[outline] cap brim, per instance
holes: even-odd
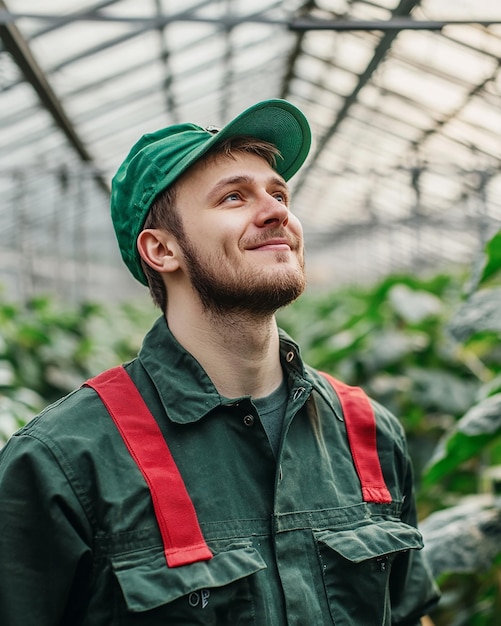
[[[235,136],[248,136],[267,141],[278,148],[280,155],[276,160],[275,169],[287,182],[299,170],[308,155],[311,144],[311,132],[309,124],[303,113],[296,107],[287,101],[279,99],[270,99],[256,104],[248,108],[202,143],[193,149],[181,160],[165,174],[160,186],[163,189],[171,185],[194,164],[215,146],[225,140]]]
[[[235,118],[214,135],[213,141],[207,142],[204,152],[210,149],[213,145],[233,136],[240,135],[251,136],[269,142],[277,147],[281,155],[277,160],[275,169],[285,180],[289,180],[300,168],[308,155],[311,144],[311,132],[309,124],[303,113],[296,107],[287,101],[278,99],[272,99],[255,104],[247,109]]]

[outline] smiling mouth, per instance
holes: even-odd
[[[292,245],[287,240],[283,239],[270,239],[272,240],[263,241],[256,245],[247,248],[252,251],[292,251]]]
[[[250,249],[253,251],[290,251],[291,249],[290,245],[286,243],[265,243],[258,246]]]

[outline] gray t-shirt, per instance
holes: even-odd
[[[285,377],[281,384],[277,389],[267,396],[260,398],[251,398],[257,410],[275,456],[277,456],[280,443],[283,421],[286,409],[288,397],[288,389]]]

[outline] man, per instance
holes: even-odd
[[[343,626],[416,625],[438,598],[420,552],[421,538],[417,530],[410,464],[401,427],[388,412],[340,385],[303,364],[297,345],[276,327],[274,312],[299,297],[305,286],[302,230],[291,210],[287,181],[299,168],[309,152],[310,129],[302,113],[287,101],[269,100],[250,107],[220,131],[183,123],[143,137],[132,149],[113,180],[112,215],[122,256],[132,274],[149,288],[163,314],[146,337],[138,359],[97,378],[47,409],[10,440],[0,457],[0,623],[10,626],[210,625],[219,626]],[[362,425],[375,419],[374,438],[361,436]]]

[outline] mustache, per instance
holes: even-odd
[[[302,238],[294,235],[292,233],[279,229],[268,231],[257,237],[246,239],[241,241],[241,248],[245,249],[259,246],[273,239],[281,239],[289,245],[292,250],[299,250],[302,246]]]

